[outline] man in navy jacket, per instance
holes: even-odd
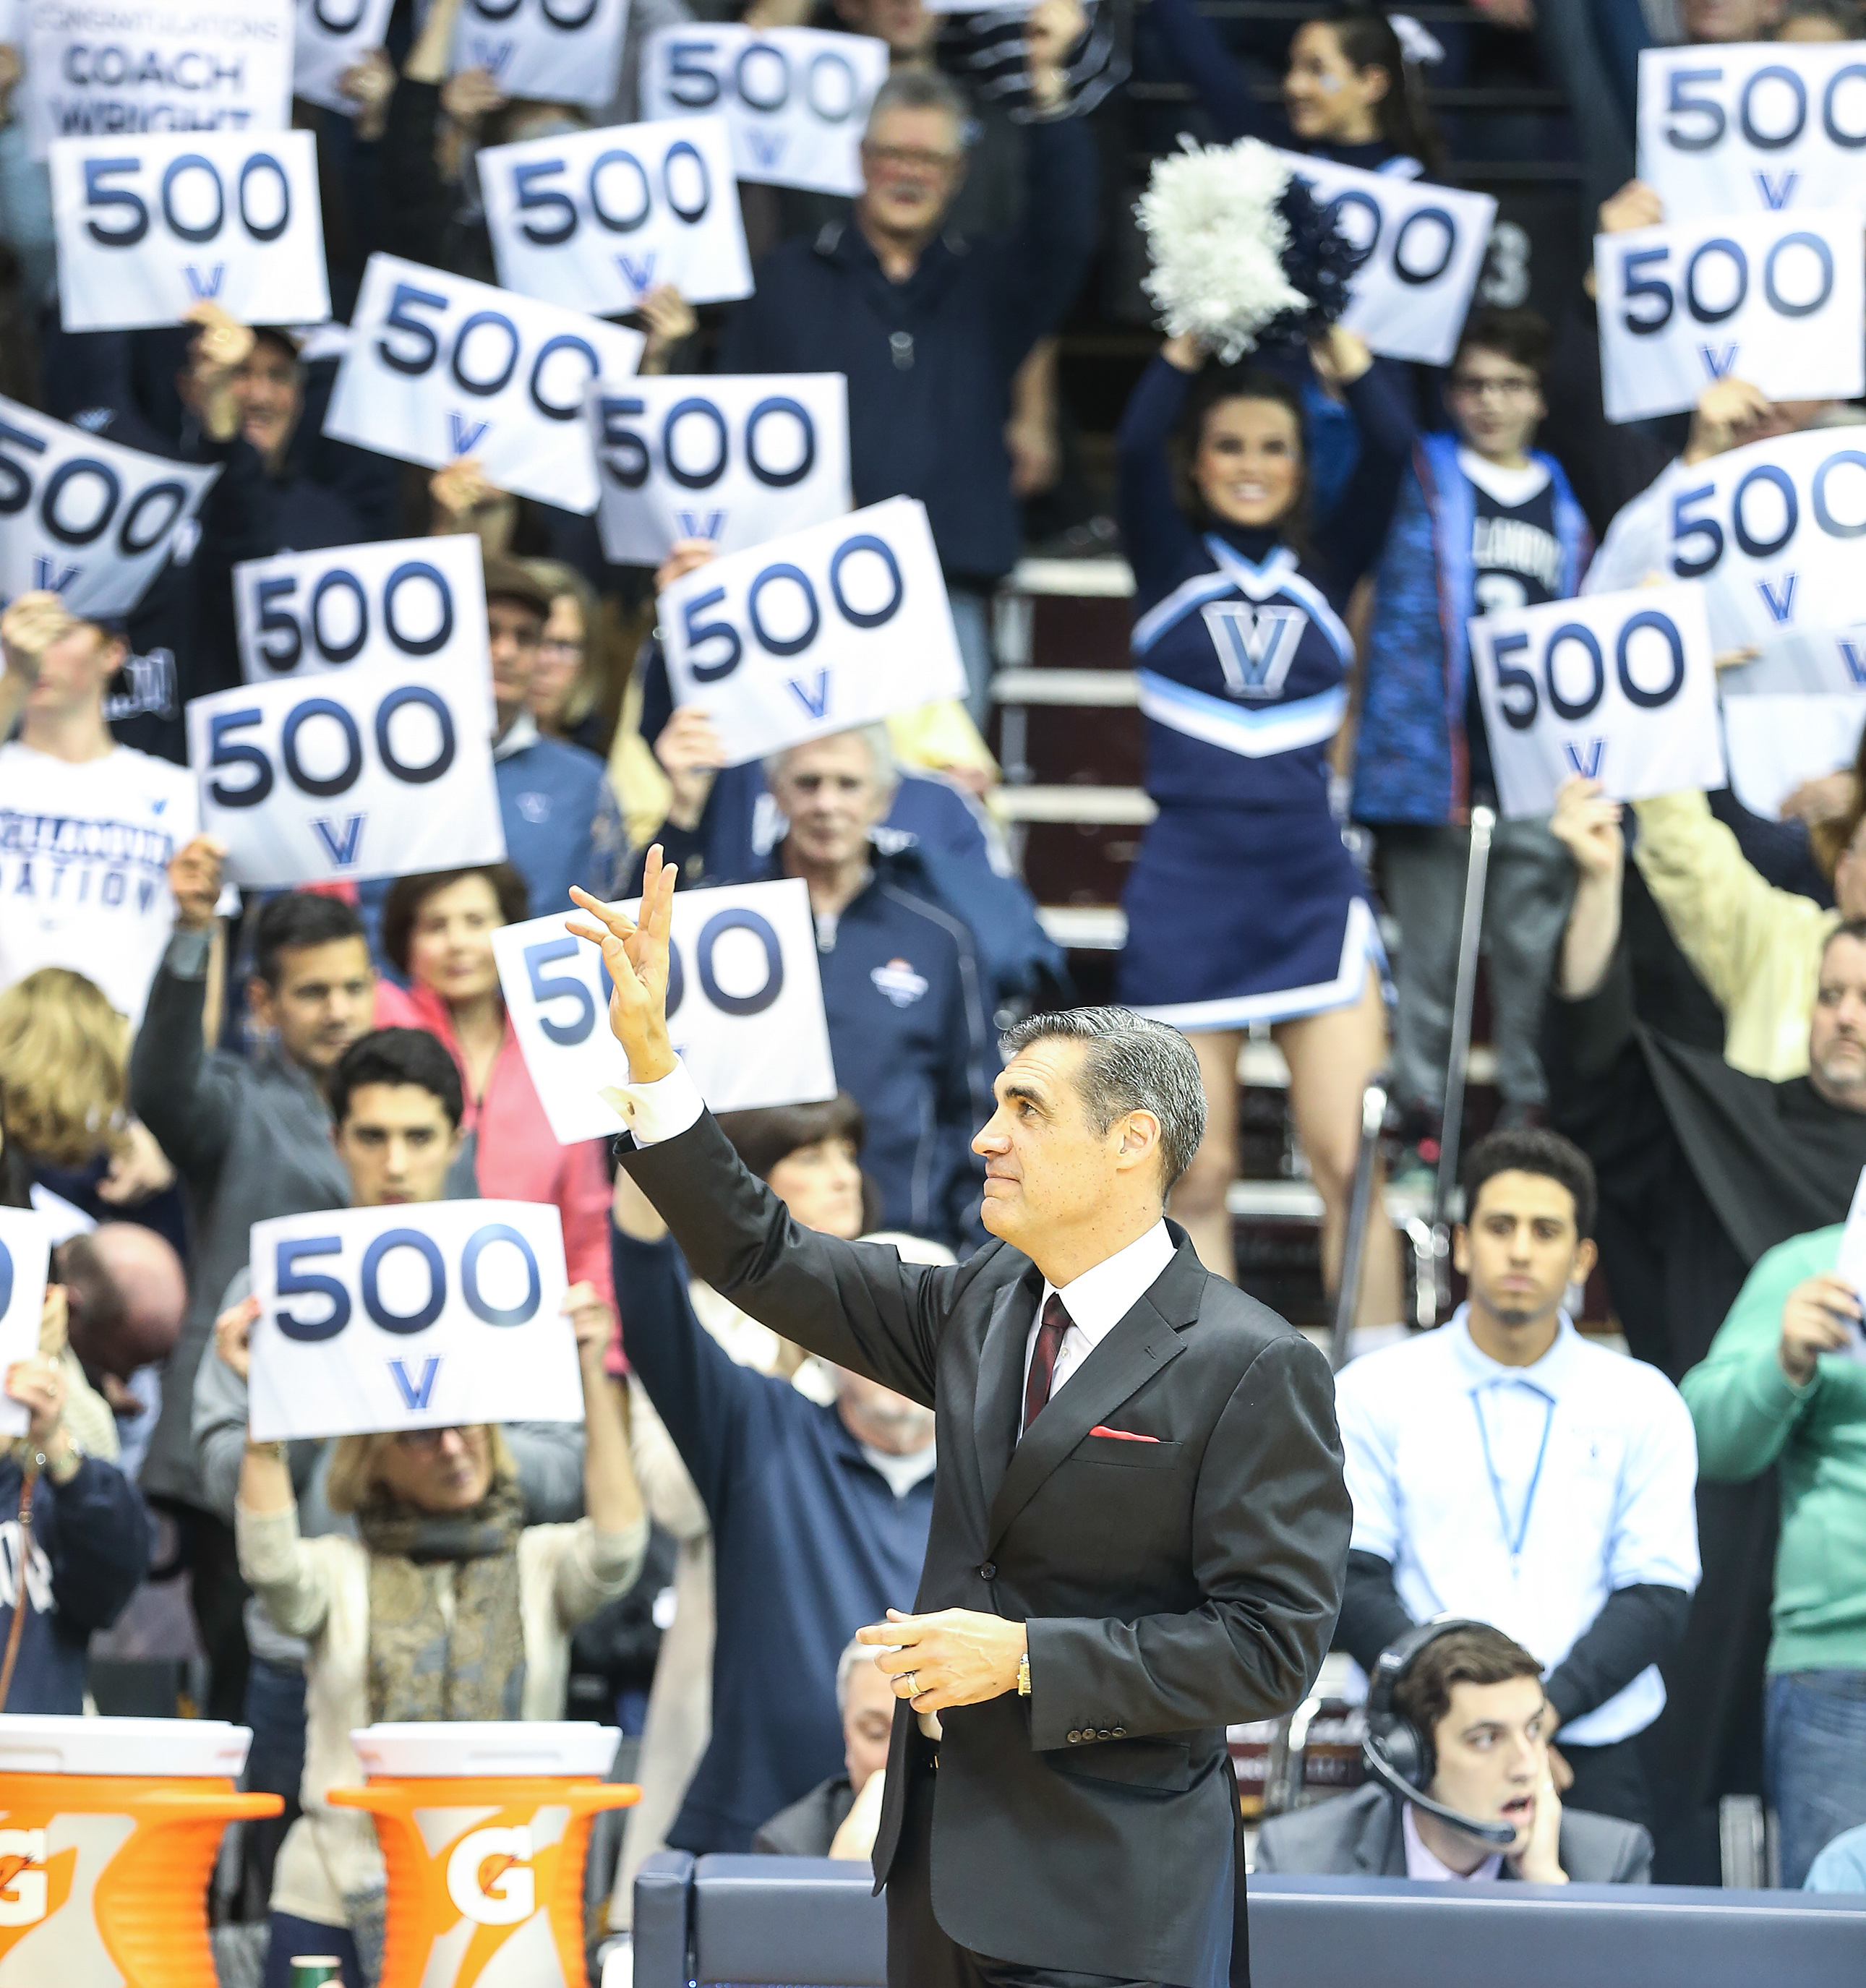
[[[955,86],[935,72],[904,71],[883,85],[873,104],[861,152],[865,184],[849,221],[784,243],[759,264],[756,291],[728,320],[718,362],[722,374],[841,373],[847,378],[853,493],[858,508],[903,493],[924,502],[948,584],[979,716],[989,668],[985,609],[990,586],[1015,563],[1020,536],[1004,435],[1013,374],[1032,346],[1062,321],[1082,281],[1096,243],[1096,156],[1080,120],[1053,115],[1065,100],[1068,22],[1057,32],[1032,15],[1031,90],[1043,115],[1026,129],[1027,184],[1020,226],[1010,235],[972,242],[941,232],[965,171],[965,104]]]

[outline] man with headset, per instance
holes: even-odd
[[[1448,1617],[1411,1629],[1378,1660],[1370,1690],[1364,1758],[1374,1777],[1359,1790],[1267,1821],[1258,1838],[1256,1871],[1401,1877],[1437,1881],[1514,1879],[1540,1884],[1648,1882],[1653,1844],[1644,1827],[1607,1817],[1563,1808],[1554,1787],[1545,1726],[1550,1717],[1536,1658],[1497,1628],[1469,1620]]]

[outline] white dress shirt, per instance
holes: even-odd
[[[1163,1220],[1159,1220],[1138,1238],[1058,1289],[1046,1280],[1036,1317],[1027,1337],[1023,1371],[1026,1388],[1042,1317],[1052,1294],[1059,1296],[1072,1321],[1059,1347],[1052,1376],[1050,1396],[1053,1399],[1096,1347],[1160,1276],[1175,1252]]]
[[[1459,1873],[1445,1864],[1425,1843],[1417,1828],[1414,1805],[1410,1801],[1403,1805],[1402,1829],[1408,1879],[1467,1882],[1494,1881],[1500,1876],[1503,1861],[1501,1851],[1488,1857],[1469,1873]]]
[[[1476,1346],[1462,1307],[1445,1326],[1353,1361],[1337,1378],[1337,1406],[1354,1514],[1351,1546],[1390,1563],[1398,1594],[1415,1621],[1447,1613],[1492,1622],[1553,1670],[1618,1588],[1647,1583],[1692,1591],[1700,1575],[1695,1524],[1696,1448],[1692,1418],[1677,1391],[1658,1368],[1586,1341],[1563,1314],[1550,1350],[1527,1368],[1499,1364]],[[1599,1746],[1628,1738],[1652,1723],[1665,1702],[1658,1667],[1649,1666],[1618,1693],[1562,1727],[1561,1740]]]

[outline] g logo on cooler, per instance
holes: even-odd
[[[18,1928],[35,1923],[48,1916],[49,1899],[48,1874],[43,1867],[46,1853],[44,1829],[0,1829],[0,1927]]]
[[[529,1866],[533,1849],[529,1827],[486,1827],[471,1832],[456,1844],[447,1861],[446,1882],[449,1898],[465,1916],[479,1925],[508,1927],[529,1919],[536,1910],[535,1874]]]

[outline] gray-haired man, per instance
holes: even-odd
[[[1177,1032],[1108,1007],[1032,1018],[1009,1034],[993,1114],[974,1142],[985,1165],[985,1249],[955,1267],[904,1266],[894,1250],[805,1232],[737,1159],[671,1048],[664,1018],[673,879],[649,854],[640,927],[583,893],[571,928],[600,940],[614,986],[610,1016],[633,1080],[611,1093],[634,1134],[624,1164],[667,1220],[694,1271],[775,1330],[935,1409],[941,1468],[916,1612],[863,1630],[898,1695],[874,1869],[889,1889],[890,1982],[948,1988],[1094,1988],[1114,1980],[1214,1988],[1249,1980],[1237,1800],[1225,1740],[1229,1723],[1277,1716],[1299,1702],[1317,1672],[1340,1601],[1350,1519],[1326,1361],[1281,1320],[1202,1269],[1184,1233],[1164,1221],[1164,1200],[1199,1144],[1205,1110],[1195,1055]]]

